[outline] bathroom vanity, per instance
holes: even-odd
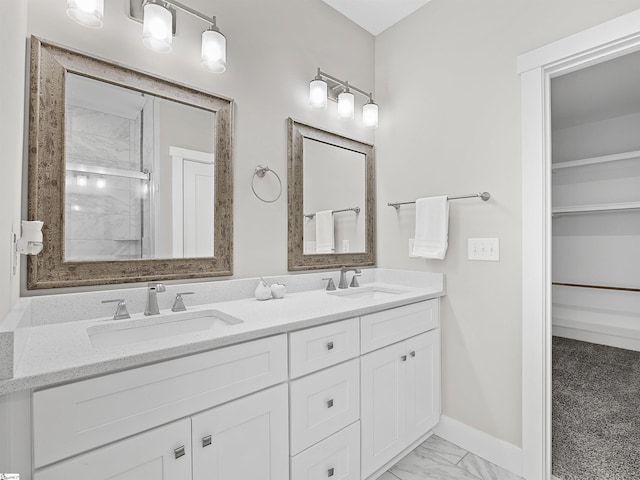
[[[15,378],[0,382],[0,392],[29,388],[32,413],[33,479],[42,480],[77,478],[116,479],[248,479],[291,480],[331,479],[352,480],[373,479],[430,434],[440,415],[440,352],[439,297],[444,294],[442,287],[418,288],[379,282],[339,291],[310,290],[287,295],[284,299],[261,302],[248,298],[197,306],[188,310],[189,317],[163,313],[152,323],[133,315],[131,320],[90,320],[32,327],[27,346],[42,345],[40,352],[25,350]],[[213,317],[211,312],[228,323],[201,321],[206,327],[178,335],[168,335],[130,342],[127,330],[134,336],[148,324],[155,333],[160,325]],[[43,343],[45,337],[58,343],[47,351]]]

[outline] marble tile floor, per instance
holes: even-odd
[[[433,435],[382,475],[378,480],[521,480],[519,477],[437,436]]]

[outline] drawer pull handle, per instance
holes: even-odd
[[[328,472],[328,477],[332,477],[334,474],[334,468],[332,467],[333,468],[329,468],[327,474]]]
[[[331,399],[327,401],[327,408],[332,408],[334,404],[334,400],[332,399]]]
[[[332,350],[334,348],[334,344],[333,342],[329,342],[327,345],[327,349],[330,350]]]
[[[403,355],[402,357],[401,355],[401,359],[404,363],[404,361],[407,361],[407,355]]]
[[[415,357],[416,356],[416,352],[415,351],[411,351],[410,354],[411,357]]]
[[[212,444],[212,437],[213,436],[209,435],[202,438],[202,446],[203,448],[208,446]]]
[[[180,446],[174,450],[175,458],[176,459],[178,459],[186,454],[184,446]]]

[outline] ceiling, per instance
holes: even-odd
[[[640,112],[640,51],[594,65],[553,79],[551,91],[552,108],[551,112],[553,129],[560,129],[622,116]]]
[[[322,0],[326,3],[372,34],[377,35],[432,0]]]

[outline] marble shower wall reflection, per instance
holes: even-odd
[[[143,178],[142,172],[150,170],[152,135],[144,135],[144,114],[154,107],[148,105],[154,98],[145,99],[142,94],[106,85],[70,74],[67,82],[66,143],[65,261],[107,260],[145,258],[153,257],[153,244],[149,235],[150,221],[149,182]],[[122,102],[113,102],[113,94],[127,99]],[[103,89],[113,90],[107,96]],[[100,85],[97,91],[93,83]]]

